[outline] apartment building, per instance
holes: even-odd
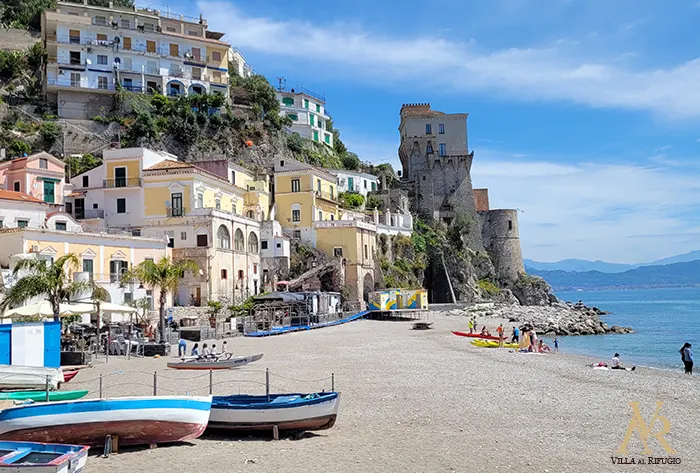
[[[229,49],[228,56],[228,60],[230,68],[240,77],[249,77],[253,75],[253,69],[247,62],[245,58],[241,52],[238,48],[233,47]]]
[[[42,16],[42,43],[48,54],[48,62],[45,69],[45,91],[50,102],[57,104],[59,116],[67,118],[91,118],[102,113],[102,107],[109,107],[118,84],[125,89],[145,93],[155,91],[171,96],[200,93],[220,93],[228,96],[228,63],[230,44],[221,40],[223,33],[210,31],[206,20],[148,8],[115,6],[110,2],[108,7],[97,6],[86,0],[58,0],[55,8],[45,10]]]
[[[0,187],[13,192],[26,194],[48,204],[61,205],[63,201],[63,196],[66,185],[64,181],[65,177],[65,162],[45,152],[40,152],[1,163],[0,164]]]
[[[176,302],[181,305],[203,305],[209,300],[234,301],[244,299],[261,291],[260,244],[260,232],[262,212],[255,212],[260,203],[246,207],[246,197],[249,192],[244,185],[233,184],[225,178],[197,166],[179,161],[174,156],[141,148],[105,150],[102,165],[72,179],[75,187],[71,209],[76,218],[95,228],[128,230],[134,235],[164,239],[172,250],[174,260],[191,259],[200,267],[198,274],[188,274],[181,285]]]
[[[336,176],[337,180],[338,188],[340,192],[351,192],[360,194],[366,198],[369,192],[377,191],[379,184],[379,177],[370,174],[357,171],[339,170],[330,170],[331,173]]]
[[[291,133],[297,133],[303,137],[318,143],[323,143],[331,147],[333,146],[333,135],[328,126],[330,119],[325,106],[325,97],[304,88],[288,89],[281,87],[276,92],[281,105],[281,115],[289,118],[294,124],[287,130]]]

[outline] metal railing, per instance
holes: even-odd
[[[143,87],[139,85],[127,84],[122,84],[122,88],[131,92],[139,92],[139,93],[143,91]]]
[[[282,87],[277,89],[281,92],[298,93],[302,93],[307,95],[320,101],[325,103],[326,100],[324,95],[319,94],[303,87],[296,87],[292,88],[288,87]]]
[[[112,91],[115,90],[115,85],[112,83],[106,82],[108,83],[93,82],[88,84],[84,84],[81,82],[74,81],[69,78],[62,79],[49,77],[47,80],[47,85],[54,86],[59,86],[79,88],[87,89],[104,90]]]
[[[103,179],[103,188],[112,188],[135,187],[140,187],[142,184],[142,179],[134,177],[130,178],[126,178]]]
[[[184,207],[171,207],[166,209],[166,213],[167,217],[176,218],[181,217],[185,217],[187,213],[186,207],[182,206]]]
[[[74,210],[74,216],[77,220],[90,219],[104,219],[104,209],[86,209],[84,210]]]
[[[320,197],[328,200],[337,201],[337,195],[336,193],[332,193],[320,190],[313,190],[314,194],[318,197]]]

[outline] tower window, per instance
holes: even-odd
[[[508,230],[512,230],[513,229],[512,220],[509,220],[508,223]]]

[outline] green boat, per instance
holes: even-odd
[[[14,400],[18,401],[31,400],[37,402],[41,402],[46,401],[46,391],[18,391],[16,392],[0,392],[0,400]],[[76,390],[72,391],[49,391],[49,401],[63,401],[80,399],[88,394],[88,390]]]

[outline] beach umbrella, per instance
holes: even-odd
[[[42,301],[40,302],[9,310],[5,314],[6,317],[21,316],[32,316],[53,317],[53,310],[50,303],[47,301]],[[88,304],[80,304],[62,303],[59,307],[59,315],[64,316],[85,314],[93,312],[94,308]]]
[[[121,305],[105,302],[100,302],[100,312],[123,313],[135,313],[139,310],[130,306]]]

